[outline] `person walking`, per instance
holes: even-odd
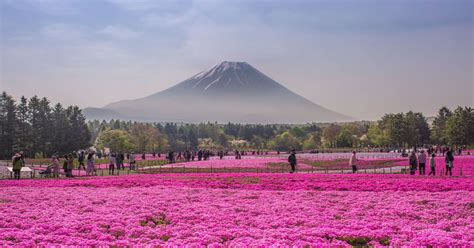
[[[14,179],[18,180],[20,179],[21,169],[24,165],[23,161],[20,154],[18,153],[16,153],[12,158],[12,164],[13,168],[12,168],[14,175]]]
[[[122,163],[123,163],[122,159],[121,152],[120,152],[116,154],[115,159],[117,161],[115,161],[117,169],[118,170],[122,169],[121,168]]]
[[[453,151],[452,153],[451,149],[447,148],[446,151],[445,155],[446,171],[445,175],[448,175],[448,172],[451,177],[452,175],[452,171],[454,158]]]
[[[66,177],[67,177],[67,172],[68,170],[67,165],[68,155],[66,155],[68,154],[64,155],[63,170]]]
[[[428,175],[428,176],[431,175],[435,176],[435,168],[436,170],[435,166],[436,168],[435,158],[436,154],[434,153],[432,153],[430,159],[429,164],[430,162],[430,168],[431,170],[429,174]]]
[[[201,149],[197,152],[197,156],[199,162],[200,161],[202,160],[203,153]]]
[[[78,166],[78,170],[82,169],[81,168],[81,167],[86,171],[85,165],[84,162],[85,157],[84,152],[85,151],[81,151],[78,156],[78,161],[79,165]]]
[[[349,161],[349,164],[352,168],[352,172],[355,173],[356,173],[358,169],[357,168],[356,161],[357,163],[356,151],[353,151]]]
[[[87,168],[86,172],[88,176],[93,175],[95,172],[94,156],[94,152],[92,151],[91,150],[88,154],[87,159]]]
[[[124,164],[125,158],[125,156],[123,152],[121,152],[119,153],[120,161],[120,166],[122,170],[125,170]]]
[[[116,157],[115,154],[111,153],[110,155],[109,153],[109,175],[114,175],[116,161]]]
[[[288,161],[291,167],[291,169],[290,173],[292,173],[296,172],[296,167],[297,163],[296,154],[295,150],[293,149],[289,157],[288,156]]]
[[[74,158],[72,154],[71,153],[67,155],[66,166],[67,170],[66,173],[66,177],[73,177],[72,173],[74,166],[73,168],[74,162]]]
[[[135,156],[134,152],[131,152],[129,156],[129,169],[131,170],[135,170],[135,162],[136,164]]]
[[[415,151],[412,151],[411,155],[409,157],[410,173],[410,175],[415,175],[415,174],[417,167],[418,163],[417,158]]]
[[[60,168],[60,163],[58,158],[56,157],[58,156],[53,155],[52,157],[52,161],[53,177],[55,178],[59,178]]]
[[[170,164],[174,163],[174,152],[170,150],[168,153],[167,159],[168,158]]]
[[[425,175],[426,162],[426,158],[427,158],[425,153],[424,150],[421,150],[420,154],[418,156],[418,161],[419,175]]]

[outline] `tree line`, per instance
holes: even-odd
[[[453,111],[443,107],[439,111],[431,125],[423,114],[410,111],[406,113],[386,114],[380,120],[371,122],[365,121],[346,123],[316,123],[300,125],[271,124],[267,125],[255,124],[237,124],[233,123],[221,124],[208,122],[199,124],[179,123],[141,123],[117,120],[89,122],[89,128],[92,132],[93,140],[98,147],[109,147],[113,150],[127,151],[131,150],[153,152],[179,151],[201,149],[251,149],[287,151],[291,149],[306,150],[345,148],[372,148],[395,149],[418,147],[431,144],[458,146],[468,146],[474,144],[474,114],[471,107],[459,107]]]
[[[17,102],[4,91],[0,97],[0,158],[7,159],[15,152],[22,150],[30,157],[50,156],[55,153],[60,155],[94,146],[100,149],[107,147],[113,151],[160,152],[205,149],[223,149],[227,150],[240,149],[271,150],[287,151],[293,149],[310,151],[319,149],[358,148],[373,148],[396,149],[433,144],[457,146],[468,146],[474,144],[474,113],[471,107],[459,107],[454,110],[442,107],[431,124],[423,114],[410,111],[406,113],[387,114],[377,121],[362,121],[347,123],[314,123],[298,125],[280,124],[241,124],[233,123],[221,124],[209,122],[196,124],[186,123],[143,123],[117,120],[103,121],[86,121],[80,109],[76,106],[64,107],[59,103],[52,106],[48,99],[35,96],[29,99],[23,97]]]
[[[18,102],[11,96],[4,92],[0,95],[0,159],[9,159],[14,152],[24,151],[25,155],[29,157],[48,157],[56,153],[62,155],[70,152],[89,147],[91,144],[90,133],[85,118],[80,109],[76,106],[63,107],[59,102],[53,106],[47,98],[41,98],[34,96],[29,99],[22,96]]]

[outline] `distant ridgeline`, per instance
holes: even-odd
[[[35,97],[28,99],[23,97],[17,102],[4,91],[0,98],[0,159],[10,159],[13,153],[22,150],[30,157],[37,156],[50,156],[55,153],[60,155],[87,148],[94,144],[97,148],[110,147],[112,151],[165,152],[169,150],[180,151],[199,148],[232,150],[233,149],[274,150],[287,151],[293,148],[299,150],[308,150],[344,148],[348,149],[373,147],[396,148],[419,146],[429,144],[474,145],[474,113],[471,107],[459,107],[453,111],[442,107],[430,126],[423,114],[411,112],[395,114],[387,114],[377,121],[372,122],[364,121],[340,123],[278,124],[237,124],[233,123],[221,124],[205,122],[199,124],[179,123],[145,123],[115,120],[107,121],[86,121],[80,109],[74,105],[64,108],[61,104],[51,105],[48,99]]]

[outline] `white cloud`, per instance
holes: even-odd
[[[140,36],[140,33],[123,26],[117,26],[111,25],[106,27],[98,33],[100,33],[105,34],[113,37],[114,38],[122,39],[123,40],[128,39],[132,39],[136,38]]]

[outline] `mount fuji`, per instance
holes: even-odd
[[[259,71],[252,66],[245,62],[232,62],[224,61],[205,71],[200,72],[192,77],[165,90],[140,99],[130,100],[125,100],[109,104],[102,108],[87,108],[83,110],[88,119],[117,119],[156,122],[205,122],[210,121],[248,123],[297,123],[347,121],[354,120],[352,118],[325,108],[310,101],[288,89]]]

